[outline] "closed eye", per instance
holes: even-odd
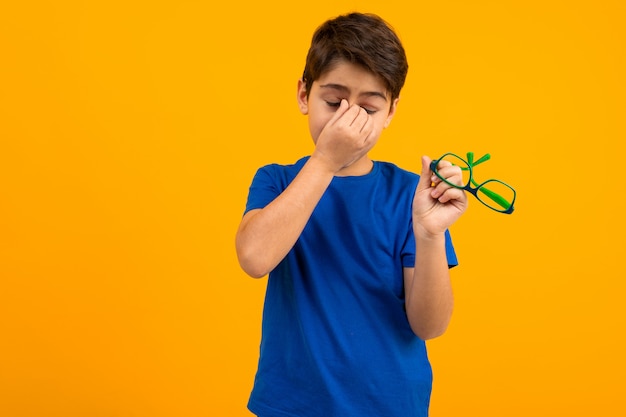
[[[330,107],[335,109],[339,107],[340,106],[340,102],[336,102],[326,101],[326,104]],[[361,106],[360,107],[364,110],[365,110],[368,115],[372,115],[376,113],[378,111],[376,110],[368,109],[368,108]]]

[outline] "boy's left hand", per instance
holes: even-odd
[[[431,159],[423,155],[421,176],[414,197],[412,210],[414,227],[417,233],[423,233],[427,236],[432,236],[444,233],[464,212],[467,207],[467,197],[464,190],[453,187],[439,179],[430,169]],[[446,180],[456,184],[462,185],[462,173],[460,168],[446,161],[440,161],[438,172],[445,176]]]

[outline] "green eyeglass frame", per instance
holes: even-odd
[[[514,210],[514,204],[516,197],[516,192],[514,188],[500,180],[490,179],[479,184],[474,180],[473,173],[473,167],[487,161],[491,158],[490,154],[486,154],[477,160],[474,160],[474,152],[467,152],[467,160],[453,153],[446,153],[441,157],[431,162],[430,168],[436,176],[446,183],[456,188],[466,190],[479,200],[484,205],[497,212],[505,214],[511,214]],[[469,179],[462,185],[455,184],[446,180],[439,172],[438,167],[440,162],[447,159],[451,160],[454,165],[460,166],[462,171],[467,171],[469,175]],[[492,190],[495,188],[505,191],[499,193]],[[502,195],[506,193],[506,196]]]

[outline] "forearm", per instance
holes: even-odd
[[[453,297],[445,248],[445,238],[444,234],[423,237],[416,233],[416,253],[415,266],[412,276],[407,280],[406,293],[406,310],[411,327],[416,335],[425,340],[440,336],[447,328],[453,311]]]
[[[286,255],[296,242],[309,219],[315,207],[332,180],[334,173],[323,166],[313,155],[307,162],[293,181],[274,201],[262,209],[249,212],[242,221],[236,236],[236,247],[240,265],[245,272],[254,277],[262,277],[271,271]]]

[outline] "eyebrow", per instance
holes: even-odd
[[[320,85],[320,88],[327,89],[333,89],[348,93],[350,91],[348,87],[340,84],[329,83],[329,84]],[[359,94],[359,96],[372,97],[380,97],[387,101],[387,96],[381,92],[377,91],[367,91]]]

